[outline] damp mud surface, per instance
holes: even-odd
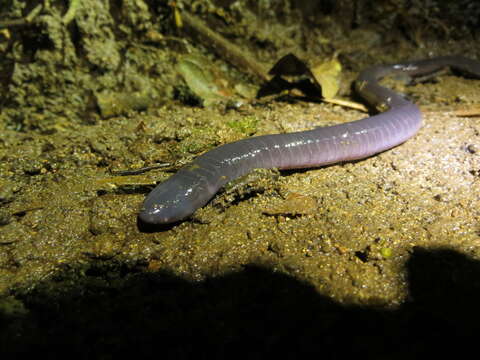
[[[480,126],[476,118],[460,118],[445,110],[430,110],[425,113],[424,126],[416,136],[401,146],[365,160],[315,169],[282,172],[272,180],[268,174],[250,184],[254,191],[242,190],[237,194],[221,193],[206,207],[197,211],[193,218],[171,227],[142,232],[137,222],[137,213],[146,194],[155,183],[172,175],[161,168],[139,175],[115,176],[108,164],[115,164],[114,170],[129,170],[159,160],[174,162],[168,150],[170,146],[154,140],[165,135],[165,127],[180,131],[206,133],[181,143],[196,141],[206,148],[242,137],[225,124],[229,121],[239,121],[246,116],[259,118],[258,134],[296,127],[303,121],[323,125],[356,119],[365,115],[328,105],[314,104],[274,104],[264,108],[221,114],[216,110],[186,108],[179,105],[162,107],[149,114],[136,115],[129,118],[114,118],[89,126],[80,126],[74,131],[64,131],[51,135],[7,133],[2,144],[2,199],[8,203],[2,207],[2,232],[0,237],[3,248],[2,292],[13,284],[32,282],[55,273],[62,266],[91,259],[105,259],[145,264],[145,270],[162,269],[192,280],[238,271],[246,264],[264,265],[311,283],[320,291],[339,300],[349,299],[368,303],[370,299],[382,300],[385,304],[400,304],[406,295],[403,265],[413,246],[456,248],[473,256],[478,256],[479,227],[479,159],[478,138]]]
[[[9,27],[1,49],[8,57],[1,67],[12,76],[1,78],[8,100],[2,103],[0,126],[0,284],[3,317],[9,321],[1,333],[15,344],[15,331],[39,339],[38,343],[51,343],[41,335],[41,317],[30,318],[39,308],[84,330],[88,328],[70,309],[60,316],[54,307],[76,306],[84,311],[97,301],[104,314],[93,311],[87,318],[98,319],[104,331],[112,314],[132,323],[135,330],[151,333],[157,324],[133,319],[127,303],[131,302],[144,317],[152,316],[148,307],[162,307],[164,332],[182,336],[181,326],[194,325],[188,336],[194,338],[202,323],[213,325],[214,334],[200,338],[211,346],[224,330],[230,338],[219,343],[226,348],[251,325],[232,309],[245,308],[254,327],[266,313],[272,297],[280,297],[272,304],[279,322],[294,323],[298,314],[305,329],[315,329],[300,308],[315,308],[313,318],[324,326],[321,334],[338,334],[332,318],[318,308],[347,320],[340,306],[391,311],[396,320],[389,324],[383,314],[357,313],[351,319],[375,318],[384,328],[408,326],[399,320],[408,303],[423,296],[428,304],[435,299],[412,286],[412,275],[422,278],[421,286],[443,293],[433,268],[424,279],[411,263],[430,252],[435,254],[429,262],[453,271],[439,274],[456,285],[466,279],[478,300],[477,262],[480,258],[480,115],[458,116],[480,104],[480,81],[447,74],[410,86],[389,82],[410,97],[423,109],[424,123],[417,135],[400,146],[364,160],[299,171],[260,171],[223,191],[191,218],[168,227],[146,228],[136,218],[146,193],[196,156],[219,145],[250,136],[294,131],[352,121],[368,115],[341,106],[287,96],[265,101],[249,101],[206,104],[190,93],[175,65],[188,49],[199,47],[214,68],[227,69],[237,81],[258,88],[262,84],[214,56],[197,43],[174,32],[173,12],[167,4],[151,9],[142,1],[127,1],[119,8],[96,0],[96,18],[80,7],[73,25],[62,27],[60,19],[66,8],[45,9],[41,27],[48,34],[33,56],[26,49],[12,48],[11,38],[24,47],[33,29]],[[358,100],[349,88],[358,71],[376,62],[385,62],[448,54],[451,50],[479,59],[480,53],[466,40],[454,43],[438,40],[434,49],[425,49],[417,30],[394,44],[383,40],[380,30],[367,27],[354,35],[371,39],[367,49],[327,33],[338,50],[345,50],[344,97]],[[275,40],[258,22],[244,23],[259,13],[246,7],[237,32],[250,39],[257,28],[257,56],[267,67],[288,49],[295,50],[294,36]],[[427,317],[440,321],[463,321],[472,308],[468,302],[460,311],[431,307]],[[197,7],[198,14],[233,21],[218,5],[207,9]],[[218,311],[240,327],[233,329],[207,319]],[[292,333],[283,328],[269,339],[276,344]],[[355,346],[375,346],[375,338],[367,336]],[[109,338],[114,349],[121,349],[119,337]],[[295,33],[278,22],[275,29]],[[306,32],[303,46],[314,42]],[[29,59],[20,63],[18,55],[28,53]],[[12,1],[22,15],[22,2]],[[308,58],[326,48],[314,48]],[[61,333],[64,328],[52,326],[54,333]],[[119,302],[111,306],[109,295]],[[380,349],[388,353],[391,344]],[[143,298],[151,296],[153,304]]]

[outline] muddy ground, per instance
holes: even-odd
[[[390,83],[413,99],[424,110],[424,124],[419,133],[405,144],[362,161],[298,171],[261,171],[237,188],[224,191],[191,218],[168,227],[150,228],[138,223],[137,214],[145,195],[182,165],[215,146],[249,136],[294,131],[351,121],[367,116],[360,111],[287,94],[263,100],[241,97],[235,83],[258,90],[264,82],[248,69],[232,63],[178,23],[185,10],[251,54],[265,70],[290,51],[309,60],[339,52],[343,70],[341,97],[359,101],[349,88],[358,71],[370,65],[453,53],[479,59],[478,36],[465,18],[465,30],[429,8],[410,8],[417,18],[400,26],[408,8],[392,8],[391,2],[380,2],[378,9],[353,10],[339,1],[334,12],[318,2],[317,6],[261,3],[230,1],[181,3],[130,1],[82,1],[76,10],[72,21],[66,24],[67,3],[48,2],[31,4],[11,0],[0,19],[22,19],[39,5],[43,5],[33,23],[4,26],[1,35],[2,97],[0,119],[0,318],[3,350],[32,354],[40,350],[54,357],[66,353],[86,357],[127,353],[179,358],[206,356],[224,358],[229,351],[244,351],[250,359],[280,353],[294,358],[307,353],[335,358],[338,354],[368,354],[370,358],[398,358],[425,353],[445,340],[458,345],[478,332],[480,217],[480,80],[467,79],[448,73],[408,87],[396,80]],[[208,70],[223,80],[221,99],[193,94],[177,66],[186,55],[208,58]],[[168,162],[168,167],[127,175],[123,172]],[[375,19],[389,13],[391,23],[376,23]],[[306,16],[314,9],[324,21]],[[355,19],[355,27],[344,18]]]

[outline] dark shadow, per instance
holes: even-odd
[[[298,90],[304,96],[290,94],[278,97],[276,101],[292,102],[305,101],[320,102],[321,96],[321,92],[319,88],[308,79],[304,78],[292,81],[289,81],[279,76],[275,76],[269,81],[264,83],[259,90],[256,97],[260,99],[267,96],[277,95],[294,89]]]
[[[414,359],[433,356],[440,351],[444,357],[475,346],[480,325],[478,306],[480,298],[480,263],[450,250],[430,251],[415,249],[407,266],[411,295],[409,301],[395,310],[339,304],[319,294],[310,286],[287,276],[259,267],[247,267],[241,272],[200,282],[188,282],[166,273],[145,273],[143,268],[112,262],[93,262],[81,268],[66,268],[54,277],[33,287],[15,289],[12,294],[17,300],[3,303],[0,314],[0,350],[3,359],[15,359],[21,357],[59,359],[146,359],[225,359],[229,358],[264,359],[274,356],[283,359],[359,359]]]
[[[138,230],[143,233],[150,233],[166,231],[170,230],[174,227],[181,223],[183,221],[172,222],[174,223],[162,224],[151,224],[143,222],[137,215],[137,222],[136,222]]]

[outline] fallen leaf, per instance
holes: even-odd
[[[311,72],[315,80],[320,86],[322,90],[322,96],[326,99],[330,99],[335,97],[339,90],[342,68],[342,66],[335,56],[334,58],[328,61],[318,64],[311,68]]]

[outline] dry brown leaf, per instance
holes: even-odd
[[[318,64],[311,68],[311,72],[315,80],[320,86],[322,90],[322,94],[325,99],[330,99],[335,97],[339,91],[342,68],[342,66],[335,56],[334,58],[328,61]]]

